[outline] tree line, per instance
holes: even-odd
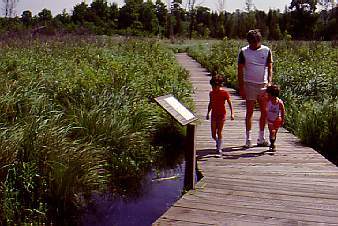
[[[83,2],[74,6],[71,14],[65,11],[53,17],[50,9],[44,9],[35,16],[28,10],[22,12],[21,16],[12,17],[8,16],[0,18],[0,33],[5,34],[29,32],[33,34],[37,33],[52,34],[63,32],[76,33],[86,33],[102,35],[111,35],[115,34],[126,35],[153,36],[172,38],[176,37],[187,38],[245,38],[246,33],[249,29],[258,28],[266,39],[273,40],[287,39],[302,40],[333,40],[338,39],[338,8],[333,1],[325,0],[292,0],[289,6],[286,6],[283,12],[271,9],[267,12],[256,9],[252,0],[246,0],[245,9],[228,12],[224,10],[212,11],[207,7],[195,5],[195,0],[189,0],[187,9],[182,6],[182,0],[171,0],[168,6],[159,0],[154,3],[150,0],[125,0],[125,3],[120,9],[116,3],[109,4],[106,0],[95,0],[89,5]],[[6,8],[7,16],[14,8]],[[317,6],[321,6],[321,11],[317,10]],[[9,0],[3,0],[6,4]]]

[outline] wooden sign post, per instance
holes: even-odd
[[[182,125],[187,125],[187,147],[185,151],[185,158],[186,162],[185,169],[185,175],[184,186],[186,190],[194,189],[195,185],[196,164],[195,143],[195,134],[196,126],[193,122],[198,119],[196,116],[183,105],[172,95],[166,95],[155,98],[155,101],[171,115],[175,119]]]

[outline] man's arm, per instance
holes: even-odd
[[[272,65],[273,63],[272,54],[270,49],[267,61],[268,73],[268,85],[271,85],[272,83],[272,79],[273,65]]]
[[[281,102],[279,103],[281,112],[282,124],[283,125],[285,121],[285,107],[283,102]]]
[[[245,96],[244,83],[244,64],[238,64],[238,73],[237,71],[238,77],[239,89],[240,95],[244,100],[246,95]]]
[[[242,51],[241,50],[238,56],[238,72],[237,72],[239,88],[240,95],[244,100],[246,96],[246,94],[245,96],[244,83],[244,73],[245,59],[244,55]]]
[[[268,64],[268,85],[271,85],[272,83],[272,70],[273,72],[272,67],[272,62]]]

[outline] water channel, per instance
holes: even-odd
[[[171,169],[164,169],[159,172],[153,170],[147,174],[145,178],[143,178],[141,187],[139,188],[142,195],[137,197],[111,198],[109,194],[102,196],[96,196],[93,198],[94,202],[87,210],[82,219],[82,225],[87,226],[146,226],[150,225],[154,222],[174,203],[181,197],[184,187],[184,177],[185,163],[183,159],[182,162],[177,164],[175,168]]]

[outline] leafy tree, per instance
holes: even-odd
[[[245,22],[246,22],[246,18],[244,13],[240,13],[240,12],[238,9],[235,14],[237,19],[236,22],[237,31],[236,34],[237,32],[237,37],[240,38],[245,38],[247,33],[248,29]]]
[[[174,22],[173,27],[173,34],[181,34],[183,30],[182,21],[182,7],[181,9],[182,0],[173,0],[173,1],[171,5],[171,14],[174,18],[175,19],[171,21]]]
[[[89,15],[92,17],[91,20],[93,22],[97,25],[102,26],[104,26],[108,19],[110,15],[109,14],[110,10],[106,0],[94,0],[91,4],[89,8]]]
[[[232,27],[234,16],[233,18],[233,14],[227,12],[226,11],[224,15],[225,17],[224,25],[225,31],[225,35],[230,38],[234,36],[232,36],[233,34],[233,25]]]
[[[256,14],[255,11],[251,11],[247,13],[246,14],[246,29],[248,30],[252,29],[256,29],[257,27],[256,17],[255,14]]]
[[[84,2],[81,3],[76,5],[75,6],[73,10],[72,19],[75,23],[83,24],[88,13],[88,5]]]
[[[190,19],[189,26],[189,39],[193,38],[192,37],[193,29],[194,29],[195,19],[195,13],[196,15],[195,6],[196,0],[189,0],[188,3],[188,7],[189,21]]]
[[[326,25],[326,29],[325,31],[327,35],[326,39],[331,40],[336,39],[334,40],[338,40],[338,6],[334,8],[330,11],[330,16],[327,24]]]
[[[267,19],[267,16],[265,12],[264,11],[256,10],[255,14],[256,22],[256,28],[259,29],[263,37],[267,37],[268,33],[268,27],[266,23]]]
[[[156,10],[155,6],[152,2],[151,0],[147,0],[147,2],[143,3],[143,4],[140,10],[140,22],[142,23],[144,30],[148,31],[150,33],[156,33],[159,29],[159,24],[158,19],[156,15]]]
[[[225,29],[224,25],[225,21],[224,23],[225,19],[223,11],[222,14],[221,12],[218,18],[218,37],[220,38],[224,38],[225,34]]]
[[[292,10],[295,9],[291,14],[291,22],[292,26],[290,28],[293,37],[295,37],[298,39],[311,39],[314,37],[315,25],[317,21],[318,17],[314,12],[316,9],[317,0],[292,0],[291,4],[289,8]]]
[[[291,22],[291,14],[288,7],[286,6],[283,13],[280,17],[279,23],[280,29],[283,35],[285,36],[288,32],[289,29],[291,25],[290,26]]]
[[[44,23],[45,25],[51,21],[53,17],[52,18],[52,14],[51,11],[45,8],[40,12],[38,14],[38,21]]]
[[[196,28],[198,33],[204,36],[205,38],[206,34],[206,33],[210,33],[211,22],[211,18],[210,9],[206,7],[205,7],[200,6],[196,7],[196,19],[195,17],[197,27]]]
[[[143,36],[143,32],[151,34],[163,34],[167,37],[182,36],[206,37],[221,38],[225,36],[232,38],[245,38],[248,29],[258,28],[264,37],[273,40],[283,38],[331,40],[338,37],[337,10],[334,6],[335,0],[292,0],[283,13],[271,9],[268,14],[255,8],[252,0],[245,0],[246,11],[237,10],[232,13],[224,11],[225,0],[218,0],[220,11],[211,13],[208,7],[196,6],[196,0],[186,0],[188,8],[184,9],[182,5],[182,0],[168,0],[168,8],[162,0],[158,0],[154,3],[150,0],[125,0],[125,5],[119,9],[116,3],[108,5],[108,0],[93,0],[89,7],[84,1],[74,6],[71,17],[65,10],[53,18],[50,11],[46,9],[42,10],[37,16],[32,17],[32,13],[27,10],[22,13],[21,18],[1,18],[0,23],[1,31],[12,30],[17,31],[38,24],[48,24],[52,22],[57,28],[65,28],[71,31],[79,25],[83,26],[96,34],[111,34],[115,32],[126,32]],[[4,4],[3,8],[7,16],[13,15],[15,3],[19,0],[1,0]],[[317,5],[321,11],[317,13]]]
[[[278,11],[272,10],[270,9],[268,13],[267,19],[268,33],[268,39],[271,40],[278,40],[282,38],[282,34],[280,30],[279,23]]]
[[[118,5],[116,3],[112,3],[114,4],[111,4],[109,12],[109,19],[114,21],[118,19],[119,13]]]
[[[162,33],[162,30],[165,30],[166,26],[168,22],[168,11],[164,3],[160,0],[156,0],[155,6],[156,10],[156,14],[158,21],[159,25],[159,29],[160,29],[159,33]],[[169,36],[168,34],[167,37]]]
[[[106,22],[108,27],[111,28],[112,28],[116,29],[118,26],[119,10],[118,5],[116,3],[112,3],[109,8],[109,12],[108,17]]]
[[[156,8],[156,13],[160,26],[163,26],[164,28],[165,24],[166,24],[168,11],[164,3],[160,0],[156,0],[155,6]]]
[[[290,9],[294,9],[295,8],[297,12],[304,11],[311,11],[313,13],[315,12],[317,3],[317,0],[292,0],[290,5]]]
[[[143,0],[125,0],[125,4],[120,10],[118,21],[119,21],[119,28],[123,29],[132,26],[135,22],[135,24],[139,24],[140,9],[141,9],[143,2]],[[135,26],[138,27],[139,27],[139,25]]]
[[[211,13],[210,15],[210,9],[206,7],[199,6],[197,7],[196,8],[196,21],[197,23],[201,23],[205,25],[210,26],[211,22],[210,17]]]
[[[31,25],[32,21],[32,12],[28,10],[25,11],[24,10],[21,16],[21,20],[23,24],[27,27],[29,27]]]
[[[65,25],[71,23],[71,17],[66,11],[66,9],[64,9],[61,14],[56,15],[54,19],[55,21],[59,21],[61,24]]]

